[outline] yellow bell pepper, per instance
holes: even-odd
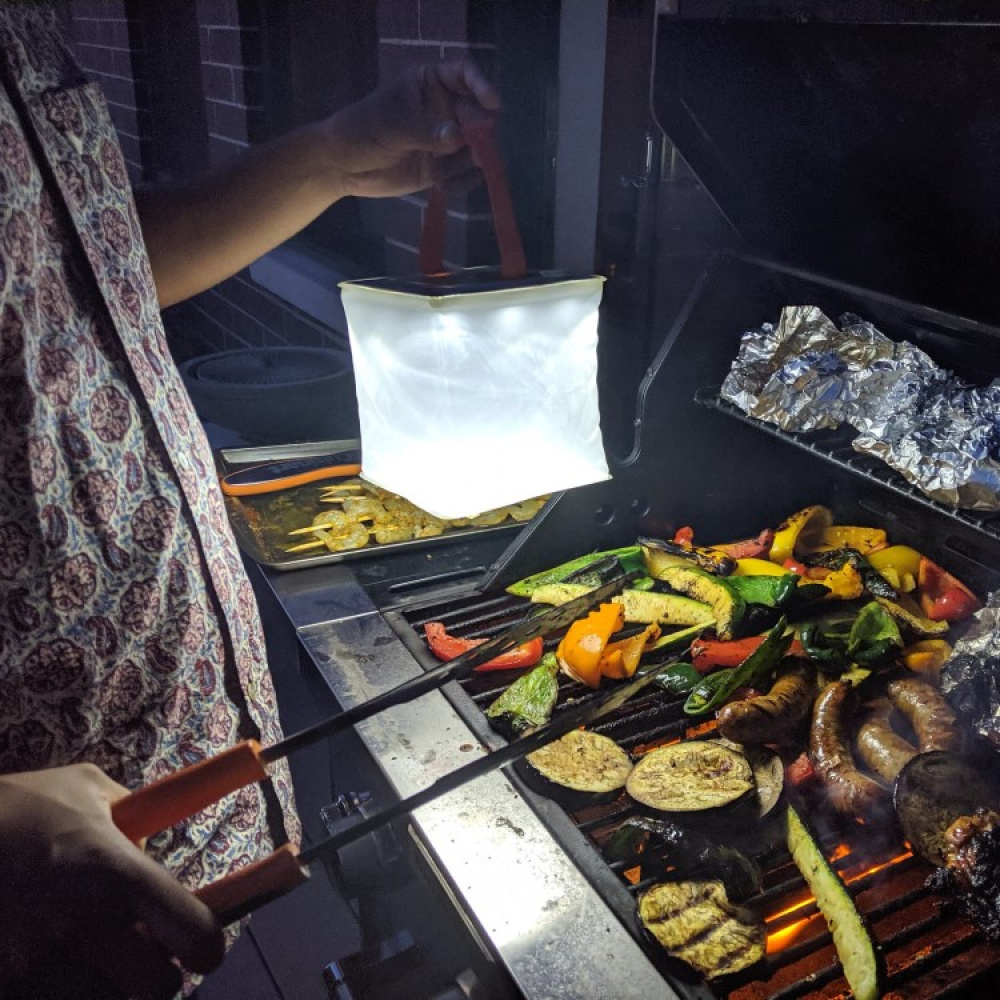
[[[870,553],[867,557],[869,563],[899,591],[908,593],[916,588],[918,579],[921,555],[917,550],[905,545],[893,545]]]
[[[798,512],[785,520],[776,530],[769,554],[770,561],[780,565],[790,558],[800,558],[813,551],[821,544],[824,531],[831,526],[833,521],[831,512],[823,506],[813,505]]]
[[[600,660],[600,672],[602,676],[618,680],[631,678],[635,674],[642,654],[648,643],[655,641],[660,635],[660,627],[655,623],[630,638],[607,644]]]
[[[582,619],[573,622],[557,647],[556,657],[561,669],[574,679],[592,688],[599,687],[601,675],[601,657],[613,633],[621,629],[624,624],[624,606],[616,603],[605,603]]]
[[[820,543],[818,549],[827,549],[852,548],[861,554],[866,555],[885,548],[887,544],[887,535],[884,529],[844,525],[832,525],[823,530]]]
[[[829,573],[818,581],[830,589],[830,594],[826,597],[837,600],[852,600],[861,597],[864,592],[864,583],[858,570],[847,561],[842,567]]]
[[[755,558],[744,558],[736,561],[737,567],[733,574],[735,576],[772,575],[779,576],[785,575],[789,570],[780,565],[765,559]]]

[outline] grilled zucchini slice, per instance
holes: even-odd
[[[848,983],[856,1000],[876,1000],[882,993],[883,961],[879,950],[843,881],[830,865],[813,836],[794,808],[790,805],[787,810],[787,844],[793,859],[809,886],[828,925]]]
[[[746,610],[746,603],[725,580],[692,567],[674,565],[663,567],[658,577],[681,594],[709,605],[714,611],[716,631],[720,639],[731,639],[735,637]]]

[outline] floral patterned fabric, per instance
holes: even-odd
[[[125,786],[135,787],[249,737],[268,744],[281,738],[255,600],[230,532],[208,445],[165,343],[154,287],[121,151],[99,89],[84,79],[58,36],[53,16],[35,6],[0,4],[0,770],[10,772],[92,760]],[[270,785],[248,787],[151,841],[148,848],[185,883],[195,887],[271,852],[274,843],[299,837],[288,771],[279,766]]]

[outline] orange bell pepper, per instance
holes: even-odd
[[[592,688],[599,687],[601,676],[601,657],[613,633],[621,629],[624,624],[624,606],[617,603],[606,603],[583,618],[572,623],[557,648],[556,657],[561,669],[574,679]]]
[[[660,636],[659,624],[653,623],[641,632],[629,638],[606,644],[600,660],[600,675],[613,679],[627,679],[635,675],[640,658],[648,643],[655,641]]]
[[[903,662],[906,667],[932,684],[939,687],[941,676],[941,669],[952,653],[952,646],[944,639],[925,639],[912,644],[904,648],[902,655]]]

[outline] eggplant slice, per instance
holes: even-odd
[[[618,794],[625,786],[634,765],[629,754],[610,738],[588,730],[574,730],[559,739],[529,754],[519,762],[519,772],[528,784],[540,793],[556,799],[569,808],[583,807],[588,804],[604,801]]]
[[[781,799],[784,787],[784,767],[778,754],[763,746],[747,746],[722,738],[713,741],[745,756],[752,770],[756,787],[758,804],[758,815],[762,818],[771,813]]]
[[[646,754],[633,768],[626,785],[627,792],[637,802],[658,812],[679,813],[694,813],[730,805],[745,799],[755,791],[753,771],[746,757],[737,751],[714,741],[686,741],[658,748]]]
[[[670,955],[684,961],[708,979],[715,979],[741,971],[759,962],[766,952],[766,926],[749,909],[735,906],[729,902],[722,882],[716,880],[667,882],[654,885],[639,898],[638,909],[641,924],[664,948]]]

